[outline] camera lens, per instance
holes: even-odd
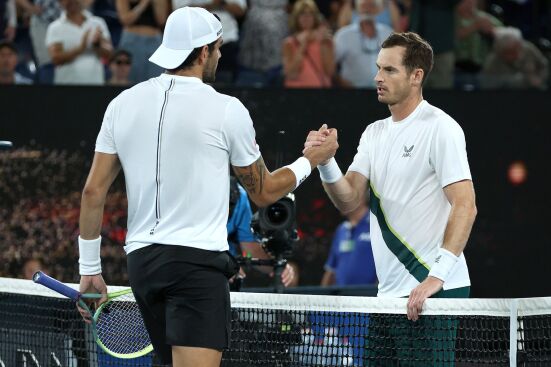
[[[274,204],[268,208],[267,215],[268,220],[272,223],[272,224],[277,226],[283,224],[287,220],[289,213],[288,208],[280,203],[276,203]]]

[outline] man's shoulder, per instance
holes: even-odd
[[[460,125],[458,124],[456,120],[443,110],[437,107],[432,105],[427,102],[423,109],[423,115],[422,120],[426,123],[433,125],[437,127],[444,127],[457,128],[461,129]]]
[[[62,16],[60,16],[49,24],[47,27],[47,29],[48,31],[57,30],[65,26],[65,18]]]
[[[388,117],[383,119],[377,120],[367,125],[364,134],[369,135],[380,133],[384,130],[387,125],[388,125],[390,117]]]
[[[359,27],[357,23],[352,23],[350,24],[345,26],[339,29],[335,34],[335,40],[345,37],[348,37],[355,32],[359,31]]]

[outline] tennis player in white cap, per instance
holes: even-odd
[[[156,352],[163,362],[178,367],[212,367],[220,364],[223,349],[228,347],[230,336],[230,302],[228,280],[239,268],[228,252],[226,228],[229,197],[229,165],[258,206],[269,205],[296,188],[310,173],[312,168],[333,156],[338,146],[336,131],[329,135],[323,145],[309,150],[294,162],[273,172],[267,171],[255,140],[255,132],[248,111],[238,99],[217,92],[205,83],[214,80],[222,42],[222,25],[215,16],[202,8],[185,7],[174,11],[167,20],[162,44],[149,60],[166,69],[165,73],[124,91],[109,104],[97,139],[94,160],[82,195],[79,244],[80,257],[81,291],[106,293],[106,285],[101,275],[100,236],[103,209],[108,190],[122,167],[126,182],[128,201],[128,231],[125,248],[130,282]]]

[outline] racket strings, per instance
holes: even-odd
[[[106,348],[112,352],[120,354],[130,354],[139,352],[150,346],[151,342],[137,304],[136,303],[132,294],[120,296],[106,304],[103,308],[96,321],[96,330],[98,339]]]

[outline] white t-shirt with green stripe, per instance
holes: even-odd
[[[427,276],[441,246],[451,207],[443,191],[445,186],[471,177],[467,156],[464,134],[457,122],[444,112],[423,100],[412,113],[402,121],[394,122],[391,117],[371,123],[363,133],[355,156],[349,170],[362,174],[370,181],[371,239],[379,285],[378,295],[385,297],[405,297]],[[466,262],[463,253],[444,285],[444,290],[470,286],[470,281]]]

